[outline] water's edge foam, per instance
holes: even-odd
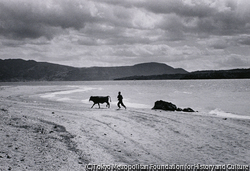
[[[228,118],[243,119],[250,119],[250,116],[238,115],[231,113],[229,113],[217,108],[217,109],[212,110],[208,113],[211,115],[217,116],[220,117]]]

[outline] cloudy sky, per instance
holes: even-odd
[[[39,0],[0,0],[0,59],[19,58],[30,60],[43,61],[78,67],[103,66],[111,66],[132,65],[144,62],[162,62],[176,68],[180,67],[189,71],[217,69],[246,68],[250,68],[250,0]]]

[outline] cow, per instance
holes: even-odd
[[[100,103],[103,104],[103,103],[107,103],[106,107],[110,108],[110,106],[109,99],[111,103],[111,97],[109,96],[91,96],[89,100],[89,101],[93,101],[94,103],[91,108],[93,108],[93,107],[95,104],[99,104],[98,105],[100,109]]]

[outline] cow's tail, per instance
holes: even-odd
[[[111,98],[112,97],[108,96],[110,100],[111,103]]]

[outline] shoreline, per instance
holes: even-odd
[[[246,165],[250,158],[250,144],[249,140],[250,128],[250,120],[214,117],[208,116],[191,115],[184,113],[136,109],[118,110],[114,109],[98,108],[90,109],[90,105],[80,104],[71,104],[62,102],[52,101],[40,98],[38,94],[55,91],[60,88],[56,88],[37,86],[11,86],[0,89],[0,112],[1,122],[0,133],[2,141],[0,143],[0,168],[18,170],[24,169],[29,170],[43,169],[50,170],[84,170],[86,164],[187,164],[237,164]]]

